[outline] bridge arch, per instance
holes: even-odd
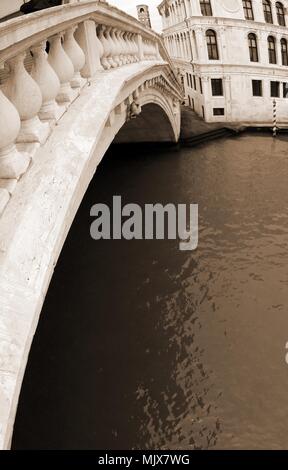
[[[146,110],[150,107],[162,121],[161,136],[153,134],[153,113],[150,121],[151,139],[176,142],[180,132],[180,106],[182,91],[174,70],[160,37],[133,18],[104,2],[90,0],[56,7],[0,24],[0,65],[5,66],[1,76],[0,105],[0,265],[0,448],[9,449],[21,385],[31,344],[48,287],[60,252],[77,210],[100,161],[114,138],[125,141],[125,133],[133,126],[140,128],[143,121],[149,130],[149,121]],[[43,48],[50,36],[52,53],[48,68]],[[37,97],[38,107],[31,106],[30,93]],[[27,51],[33,50],[33,64]],[[144,135],[139,132],[137,141],[142,141]],[[60,40],[64,33],[64,47]],[[15,88],[19,94],[15,97]]]
[[[177,122],[175,128],[175,116],[173,115],[175,112],[161,96],[161,95],[155,91],[147,93],[140,101],[141,103],[141,112],[137,119],[131,119],[119,131],[114,140],[115,143],[155,142],[177,142],[178,138],[177,131]]]

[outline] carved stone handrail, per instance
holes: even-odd
[[[34,44],[41,41],[54,34],[73,25],[88,20],[93,20],[98,24],[106,25],[120,29],[130,33],[139,34],[146,39],[158,43],[160,49],[160,53],[163,59],[173,66],[170,57],[163,45],[161,36],[152,30],[148,29],[133,17],[101,0],[88,0],[77,3],[71,3],[33,13],[25,17],[25,21],[23,21],[23,16],[15,18],[0,24],[0,49],[1,59],[5,60],[21,50],[26,50]]]
[[[162,42],[162,38],[155,32],[143,26],[139,21],[118,9],[101,0],[86,0],[76,3],[70,3],[12,19],[0,24],[0,181],[0,212],[7,198],[6,188],[11,193],[17,181],[28,168],[31,158],[31,145],[44,145],[55,124],[81,92],[84,85],[102,72],[129,64],[145,61],[159,61],[170,66],[169,85],[179,97],[180,85],[169,56]],[[5,73],[1,72],[4,67]]]

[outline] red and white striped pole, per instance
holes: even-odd
[[[277,133],[277,108],[276,101],[274,98],[273,103],[273,137],[276,137]]]

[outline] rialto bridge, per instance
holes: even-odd
[[[10,445],[19,394],[31,344],[41,310],[53,271],[70,226],[88,185],[111,142],[177,141],[180,131],[180,103],[182,99],[181,86],[160,37],[133,18],[103,1],[83,0],[9,20],[0,24],[0,234],[0,448],[7,449]]]

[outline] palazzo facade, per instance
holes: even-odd
[[[288,1],[262,0],[165,0],[157,7],[162,18],[164,42],[182,77],[185,93],[185,102],[208,122],[225,122],[266,125],[273,121],[273,101],[276,100],[277,119],[279,123],[288,124]]]

